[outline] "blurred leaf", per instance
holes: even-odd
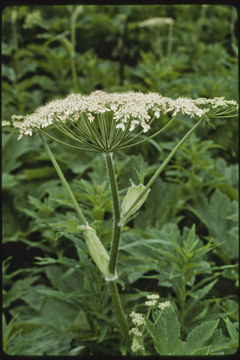
[[[16,186],[18,183],[18,181],[17,181],[15,176],[13,175],[11,175],[7,173],[2,173],[2,190],[7,190],[11,188]]]
[[[237,205],[236,201],[231,201],[227,196],[216,190],[213,194],[208,205],[206,197],[200,197],[194,208],[192,206],[188,206],[188,209],[194,213],[207,227],[210,234],[218,244],[221,251],[226,254],[232,259],[236,258],[238,253],[238,245],[237,238],[234,234],[230,233],[231,228],[235,225],[234,222],[228,219],[228,216],[236,213],[237,209],[236,205]]]

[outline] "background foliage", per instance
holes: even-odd
[[[237,99],[237,48],[236,41],[237,13],[234,7],[220,5],[119,5],[113,6],[79,5],[75,6],[8,6],[3,10],[2,120],[9,120],[13,114],[27,114],[46,102],[73,92],[89,93],[97,89],[108,91],[156,91],[166,96],[209,97],[223,96],[229,99]],[[153,312],[147,326],[148,335],[144,341],[147,354],[169,354],[173,348],[177,354],[229,354],[237,351],[238,341],[237,333],[238,315],[237,303],[238,211],[237,120],[225,119],[215,123],[216,129],[201,127],[181,149],[153,187],[144,208],[124,229],[121,240],[118,269],[124,307],[128,314],[134,310],[145,313],[144,301],[147,293],[158,292],[162,299],[170,299],[174,307],[164,312],[158,327],[153,322],[158,314]],[[74,210],[43,149],[40,139],[35,137],[17,141],[17,135],[3,132],[2,141],[3,157],[2,164],[3,248],[4,252],[3,271],[3,348],[8,354],[35,355],[119,354],[123,349],[119,348],[117,320],[112,313],[108,288],[89,256],[81,234],[75,232],[78,222]],[[111,206],[110,193],[103,161],[100,155],[72,151],[52,142],[51,147],[88,219],[93,225],[104,244],[108,249],[111,235]],[[122,197],[126,192],[131,179],[136,183],[147,181],[164,157],[193,123],[183,116],[176,125],[158,138],[116,156],[116,169]],[[160,17],[161,23],[157,25],[147,25],[144,20]],[[165,345],[169,338],[172,342],[167,349]],[[200,344],[199,338],[206,333]]]

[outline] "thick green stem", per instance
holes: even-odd
[[[150,187],[153,183],[158,177],[163,170],[179,148],[190,136],[196,129],[200,124],[203,120],[201,118],[185,135],[178,143],[170,153],[155,173],[149,181],[142,192],[128,210],[125,215],[124,219],[121,219],[121,224],[123,224],[126,219],[127,219],[128,215],[131,211],[142,198],[146,193]]]
[[[66,189],[78,215],[79,215],[79,217],[82,222],[87,225],[87,222],[77,202],[75,197],[72,192],[64,176],[62,171],[59,166],[55,158],[46,141],[43,135],[41,134],[39,135],[41,136],[46,152],[47,152],[60,179],[63,185]]]
[[[129,328],[128,325],[121,302],[119,294],[118,289],[116,282],[113,281],[109,283],[111,293],[112,301],[114,308],[115,312],[116,312],[123,338],[127,345],[129,346],[130,344]]]
[[[116,177],[115,173],[113,160],[112,157],[112,153],[106,153],[105,156],[108,172],[111,189],[113,206],[113,212],[114,216],[113,221],[113,232],[111,248],[110,253],[109,270],[114,276],[116,269],[118,250],[119,242],[120,238],[121,226],[118,225],[120,218],[120,208]],[[111,293],[112,301],[115,312],[116,312],[123,338],[128,346],[130,344],[130,340],[128,324],[127,320],[125,316],[124,311],[122,307],[117,285],[113,280],[109,284]]]
[[[114,275],[115,274],[119,243],[121,228],[122,227],[118,225],[120,220],[120,208],[118,192],[116,178],[113,161],[112,156],[112,154],[106,153],[105,156],[108,172],[111,189],[113,206],[113,232],[111,248],[110,255],[109,267],[109,271]]]

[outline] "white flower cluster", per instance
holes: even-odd
[[[131,349],[133,353],[134,353],[145,350],[143,344],[143,340],[142,335],[143,337],[143,332],[138,328],[142,326],[142,325],[145,326],[146,322],[142,314],[132,311],[130,315],[130,316],[135,327],[132,328],[129,332],[129,334],[133,336],[132,340]]]
[[[144,346],[139,343],[138,339],[134,337],[132,341],[131,347],[131,351],[134,353],[135,352],[142,351],[144,350]]]
[[[151,300],[155,299],[159,299],[161,297],[157,294],[149,294],[148,296],[147,294],[147,299]]]
[[[136,326],[140,326],[145,324],[146,322],[142,314],[134,312],[133,310],[130,315],[131,318],[134,325]]]
[[[170,301],[167,301],[159,303],[158,307],[160,310],[164,310],[166,308],[171,306],[171,305]]]
[[[96,117],[102,114],[112,112],[112,119],[114,120],[116,128],[119,128],[124,131],[128,125],[129,131],[133,131],[139,125],[145,133],[150,129],[149,121],[154,118],[159,118],[161,113],[169,113],[173,116],[180,114],[185,114],[194,117],[201,117],[209,110],[198,107],[196,101],[188,98],[179,98],[175,100],[167,97],[164,97],[157,93],[149,93],[145,94],[138,92],[114,93],[107,93],[103,91],[95,91],[89,95],[71,94],[62,100],[54,100],[44,106],[37,108],[35,112],[24,117],[24,121],[21,123],[19,140],[25,135],[31,135],[36,130],[60,123],[71,122],[75,123],[79,121],[83,113],[91,124]]]
[[[144,338],[143,333],[146,325],[146,321],[143,315],[134,311],[132,311],[130,315],[131,318],[134,325],[134,326],[129,332],[129,334],[133,336],[132,341],[131,349],[133,353],[135,352],[143,351],[145,350],[143,340]],[[147,295],[147,300],[145,303],[146,306],[152,307],[156,305],[160,297],[158,294],[151,294]],[[171,305],[170,301],[166,301],[158,304],[158,309],[163,310]],[[147,318],[149,314],[149,310],[148,313]]]
[[[143,334],[138,328],[134,327],[135,328],[132,328],[129,332],[130,335],[137,336],[142,336]]]
[[[157,303],[158,298],[159,300],[159,295],[157,294],[149,294],[151,295],[147,295],[147,299],[149,300],[145,301],[145,305],[149,307],[152,307],[156,305]]]
[[[212,99],[200,98],[199,98],[194,101],[196,105],[204,105],[202,106],[209,105],[213,107],[211,108],[225,107],[223,108],[230,106],[236,106],[238,105],[236,101],[232,100],[227,100],[223,97],[216,97]]]

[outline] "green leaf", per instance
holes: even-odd
[[[70,327],[72,331],[76,332],[81,331],[88,331],[90,330],[90,326],[85,312],[86,311],[80,310],[77,315],[74,321]]]
[[[3,349],[7,354],[8,352],[8,347],[11,342],[14,338],[18,336],[21,331],[21,329],[20,329],[16,331],[14,328],[14,327],[18,314],[15,314],[8,324],[6,322],[5,316],[6,315],[2,314],[2,325],[3,339],[2,337],[3,343]]]
[[[213,287],[218,280],[218,279],[215,280],[206,285],[200,289],[194,292],[189,292],[189,295],[195,299],[197,301],[201,300]]]
[[[55,171],[53,167],[49,166],[44,166],[44,167],[33,169],[26,169],[21,177],[25,180],[39,179],[44,178],[48,178],[54,175],[55,175]]]
[[[213,193],[209,205],[205,196],[201,196],[195,206],[196,207],[188,206],[188,209],[194,213],[207,227],[211,236],[213,236],[214,241],[218,243],[221,252],[225,253],[232,259],[236,258],[238,253],[238,240],[236,234],[228,232],[237,224],[228,218],[228,217],[237,213],[238,212],[237,205],[237,201],[232,201],[225,195],[218,190]]]
[[[42,307],[40,315],[41,322],[44,324],[47,324],[58,331],[62,332],[66,332],[69,326],[75,321],[77,314],[77,306],[72,304],[68,304],[68,303],[62,300],[54,298],[47,298]]]
[[[85,346],[83,345],[79,345],[81,346],[77,346],[77,347],[70,350],[68,355],[70,356],[74,356],[82,354],[81,353],[85,348]]]
[[[192,252],[196,246],[199,242],[199,240],[196,236],[196,231],[195,224],[193,224],[193,225],[189,232],[186,240],[184,240],[184,246],[188,251]]]
[[[148,205],[145,209],[141,210],[139,215],[134,221],[135,226],[141,228],[146,229],[146,227],[152,227],[154,226],[160,228],[166,223],[176,221],[176,214],[179,207],[180,203],[184,201],[184,195],[183,197],[181,186],[174,184],[165,182],[161,180],[157,180],[153,185],[149,197],[148,201]]]
[[[10,188],[15,187],[18,183],[18,181],[17,181],[15,176],[7,173],[3,173],[2,176],[2,190],[9,190]]]
[[[8,66],[4,64],[2,64],[2,73],[3,77],[6,77],[10,82],[14,83],[16,80],[16,75],[12,67]]]
[[[207,321],[199,325],[192,330],[190,332],[187,337],[187,339],[186,343],[184,347],[184,353],[187,355],[193,354],[202,348],[206,342],[210,339],[218,325],[219,321],[219,319],[215,320],[213,320]]]
[[[55,223],[48,224],[50,225],[50,226],[63,228],[66,233],[70,234],[75,233],[79,233],[81,229],[81,228],[78,222],[75,217],[72,217],[66,221]]]
[[[31,139],[25,138],[20,141],[17,141],[17,135],[15,134],[4,134],[2,141],[3,152],[2,167],[4,172],[9,173],[14,170],[18,168],[22,163],[19,159],[22,155],[28,152],[33,149],[33,145],[30,140]]]
[[[163,310],[157,311],[156,310],[154,318],[160,317],[156,325],[151,321],[147,318],[147,329],[149,333],[153,339],[155,348],[157,352],[161,355],[180,355],[182,351],[181,349],[182,345],[182,342],[180,338],[180,325],[174,308],[171,304],[171,306]]]
[[[224,319],[224,320],[227,327],[227,329],[232,341],[237,344],[239,343],[239,333],[236,329],[233,324],[229,319],[230,318],[228,318]]]

